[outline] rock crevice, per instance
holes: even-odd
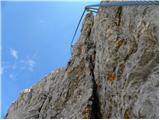
[[[72,56],[66,67],[58,69],[42,79],[27,92],[28,93],[23,92],[18,99],[18,100],[11,105],[6,116],[6,118],[62,118],[73,119],[82,118],[87,119],[91,118],[100,119],[112,118],[116,119],[123,118],[127,119],[130,118],[145,118],[149,119],[154,118],[158,118],[159,108],[159,73],[158,69],[159,59],[159,52],[158,45],[159,47],[158,28],[159,25],[158,20],[158,6],[153,5],[149,6],[107,7],[99,8],[98,12],[95,16],[91,13],[86,14],[82,25],[80,38],[79,39],[74,46]]]

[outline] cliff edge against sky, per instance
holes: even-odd
[[[158,14],[158,6],[150,5],[152,6],[141,6],[119,7],[107,7],[109,8],[101,7],[95,17],[92,13],[88,13],[85,17],[81,30],[81,34],[78,41],[74,46],[72,56],[68,63],[65,67],[59,69],[45,77],[30,89],[26,89],[19,97],[18,100],[11,105],[5,118],[64,118],[68,119],[73,118],[115,118],[113,119],[122,118],[159,118],[159,72],[158,68],[159,60],[159,40],[158,35],[159,31]]]

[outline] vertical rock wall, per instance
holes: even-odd
[[[116,118],[158,118],[159,109],[159,92],[158,68],[159,58],[159,52],[158,48],[159,44],[159,40],[158,35],[159,31],[158,14],[158,6],[134,6],[130,7],[118,7],[100,8],[96,16],[89,12],[85,17],[81,30],[81,35],[78,41],[73,48],[73,54],[66,67],[59,69],[45,77],[30,89],[22,92],[18,100],[11,105],[5,118],[69,118]]]
[[[158,48],[159,44],[158,33],[158,6],[133,6],[131,7],[121,7],[101,8],[98,15],[97,15],[93,29],[95,29],[93,39],[96,45],[96,50],[95,73],[95,77],[98,87],[99,85],[98,91],[100,102],[102,118],[158,118],[158,105],[159,107],[158,98],[158,91],[159,87],[158,72],[159,53]]]

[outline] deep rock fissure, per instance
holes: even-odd
[[[97,87],[95,86],[97,86],[95,81],[93,76],[93,84],[94,82],[93,87],[93,99],[94,97],[92,107],[91,120],[93,118],[97,119],[101,119],[101,115],[100,110],[99,100],[97,91]]]
[[[94,72],[94,68],[95,64],[92,56],[91,58],[90,56],[90,60],[91,68],[90,67],[92,77],[93,87],[93,92],[92,94],[93,96],[92,95],[93,99],[91,116],[90,118],[93,119],[101,119],[102,117],[101,118],[100,108],[99,99],[97,89],[97,85],[95,79]],[[94,57],[95,57],[95,51],[94,53]]]
[[[118,21],[117,26],[120,26],[122,13],[122,7],[119,7],[117,13]]]
[[[9,110],[5,118],[42,118],[61,119],[66,118],[70,119],[74,118],[75,119],[79,118],[84,119],[119,119],[123,118],[127,119],[144,118],[151,119],[159,117],[158,112],[158,108],[159,104],[158,99],[158,91],[159,87],[158,74],[158,38],[157,34],[158,28],[158,7],[150,6],[152,7],[146,6],[138,7],[138,6],[131,7],[122,7],[123,9],[119,7],[109,7],[100,9],[95,17],[90,13],[85,17],[81,31],[81,34],[79,39],[73,48],[73,54],[67,66],[57,70],[45,77],[38,83],[32,87],[33,91],[33,98],[28,94],[20,96],[16,102],[10,106]]]

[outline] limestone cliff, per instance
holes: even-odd
[[[158,80],[159,74],[158,66],[159,60],[159,40],[158,35],[159,31],[158,14],[158,6],[150,5],[152,6],[140,6],[100,8],[95,16],[91,13],[88,13],[85,17],[81,30],[81,34],[79,40],[74,46],[72,56],[66,67],[58,69],[44,78],[31,88],[26,90],[19,96],[18,100],[11,105],[5,118],[85,118],[151,118],[159,118],[159,78]]]

